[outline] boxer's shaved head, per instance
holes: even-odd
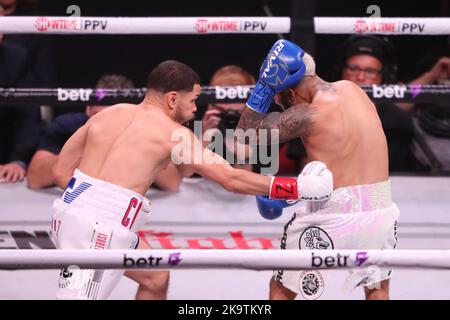
[[[305,53],[302,59],[306,67],[305,76],[314,76],[315,74],[316,65],[314,60],[312,56],[306,52]]]

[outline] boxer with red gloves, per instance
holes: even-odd
[[[319,161],[312,161],[306,165],[302,172],[297,179],[297,183],[308,188],[308,194],[312,197],[307,197],[304,195],[299,199],[313,201],[318,201],[325,200],[332,194],[327,194],[322,196],[326,190],[333,190],[333,178],[331,172],[327,169],[325,164]],[[289,207],[297,203],[299,201],[294,199],[288,200],[278,200],[272,199],[266,196],[256,196],[258,210],[263,218],[271,220],[280,217],[284,208]],[[282,178],[274,178],[277,179],[284,179]]]

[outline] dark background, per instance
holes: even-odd
[[[173,35],[72,35],[66,36],[56,35],[50,36],[55,48],[58,73],[58,87],[93,87],[100,74],[115,72],[124,74],[132,78],[137,86],[145,86],[146,77],[150,69],[163,60],[176,59],[186,63],[198,71],[202,79],[202,84],[207,84],[214,70],[225,64],[239,64],[256,76],[262,59],[278,35],[233,35],[222,35],[181,36]],[[318,66],[318,73],[327,80],[333,80],[332,69],[342,43],[347,35],[314,35],[311,25],[313,16],[367,16],[366,11],[367,6],[373,4],[380,6],[382,17],[430,17],[449,16],[450,1],[445,0],[407,1],[320,1],[305,0],[301,1],[275,0],[261,1],[255,0],[191,1],[143,1],[129,0],[125,1],[49,0],[28,1],[28,6],[34,14],[65,16],[68,5],[75,4],[81,7],[81,16],[191,16],[195,17],[208,16],[266,16],[263,7],[264,2],[269,6],[274,16],[306,17],[303,29],[296,27],[294,31],[298,44],[302,47],[302,38],[309,41],[306,49],[315,55]],[[389,36],[397,48],[399,59],[399,78],[406,81],[431,67],[435,61],[449,49],[449,36]],[[283,35],[289,39],[292,35]]]

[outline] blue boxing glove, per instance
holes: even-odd
[[[258,209],[261,216],[265,218],[271,220],[275,219],[281,216],[284,208],[289,207],[297,203],[299,200],[278,200],[270,199],[266,196],[256,196],[256,200]]]
[[[278,40],[271,48],[261,68],[259,78],[251,94],[246,103],[248,107],[257,112],[262,113],[267,113],[274,96],[276,92],[280,92],[297,84],[305,74],[306,68],[305,64],[302,59],[304,55],[304,51],[297,45],[287,40]]]

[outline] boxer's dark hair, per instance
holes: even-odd
[[[161,63],[154,68],[150,73],[147,80],[147,89],[152,89],[164,93],[172,91],[192,91],[195,84],[200,84],[200,77],[194,70],[185,64],[174,60],[169,60]]]

